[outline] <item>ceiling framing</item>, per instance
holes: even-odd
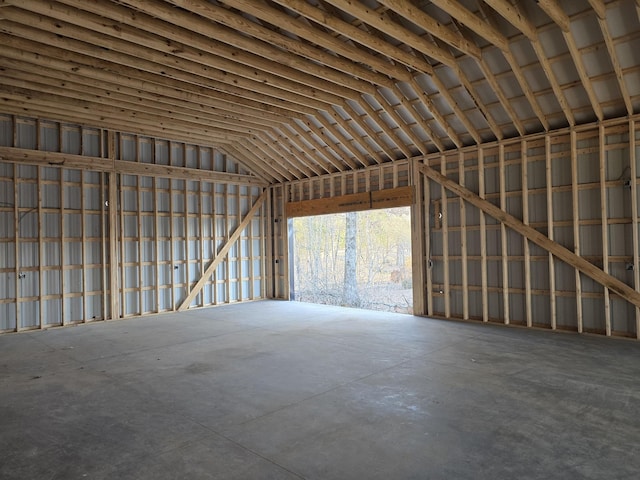
[[[242,162],[255,176],[273,183],[319,176],[534,133],[628,115],[640,111],[640,0],[542,0],[526,2],[502,0],[85,0],[0,0],[0,109],[6,113],[34,116],[214,146]]]

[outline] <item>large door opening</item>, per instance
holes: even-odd
[[[393,208],[293,218],[290,223],[290,296],[292,300],[307,302],[413,314],[411,243],[411,214],[410,207]]]

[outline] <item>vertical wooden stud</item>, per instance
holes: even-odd
[[[107,211],[106,207],[108,202],[108,196],[105,191],[107,177],[105,173],[101,171],[100,176],[100,205],[101,244],[101,261],[102,295],[102,320],[106,320],[108,317],[108,311],[107,290],[108,280],[107,269],[109,263],[107,259],[107,248],[108,246],[106,234],[107,216]],[[103,141],[102,137],[104,131],[100,129],[100,137],[101,149]],[[101,151],[101,157],[104,153]]]
[[[442,210],[442,237],[443,259],[444,292],[445,317],[448,318],[451,316],[450,291],[449,251],[448,208],[448,203],[447,192],[444,186],[441,186]],[[441,154],[441,173],[446,176],[447,164],[446,156]]]
[[[629,125],[630,173],[631,203],[632,229],[633,255],[634,279],[634,285],[635,289],[640,291],[640,259],[639,254],[640,246],[638,230],[638,198],[637,191],[638,187],[637,176],[636,133],[635,120],[630,120]],[[636,332],[636,338],[640,339],[640,308],[635,306]]]
[[[174,259],[174,247],[175,243],[174,232],[174,210],[173,187],[173,181],[170,177],[168,180],[169,188],[169,226],[170,248],[170,273],[171,277],[170,282],[171,294],[170,292],[171,310],[174,311],[177,309],[177,304],[178,300],[175,294],[175,273],[176,267]],[[173,165],[172,143],[168,141],[168,164]]]
[[[547,134],[545,137],[545,162],[546,184],[547,214],[547,220],[548,236],[552,241],[554,238],[553,203],[552,165],[551,152],[551,137]],[[550,317],[551,328],[555,330],[557,326],[556,308],[555,267],[555,260],[551,252],[548,252],[549,278],[550,310]]]
[[[203,188],[204,182],[200,181],[198,184],[198,193],[199,197],[198,206],[199,236],[199,258],[198,262],[200,266],[200,277],[204,272],[205,268],[204,249],[205,242],[204,238],[205,236],[203,206],[205,199],[205,193]],[[202,154],[200,146],[196,146],[196,154],[198,161],[198,168],[202,169]],[[199,295],[200,299],[199,304],[201,307],[206,305],[205,299],[204,286]],[[213,188],[212,183],[208,187]],[[210,202],[211,196],[207,196]]]
[[[609,274],[609,244],[608,227],[607,204],[606,174],[605,128],[601,123],[599,126],[599,159],[600,181],[600,204],[602,235],[602,253],[603,271]],[[611,336],[611,323],[610,300],[610,296],[608,288],[604,287],[604,303],[605,325],[605,331],[607,336]]]
[[[120,310],[118,268],[118,243],[117,239],[118,227],[118,198],[117,175],[114,170],[109,173],[109,198],[108,203],[109,225],[109,259],[110,281],[110,291],[111,319],[119,318],[120,314]],[[112,131],[108,131],[108,155],[110,159],[115,160],[115,133]]]
[[[82,278],[82,291],[83,313],[82,323],[86,323],[89,319],[87,300],[87,290],[86,245],[87,241],[86,230],[86,211],[85,188],[85,172],[81,170],[80,172],[81,180],[80,202],[81,216],[80,223],[81,221],[81,234],[82,242],[81,246]]]
[[[579,201],[578,178],[577,145],[576,131],[571,128],[570,135],[570,153],[572,184],[572,205],[574,252],[577,256],[581,254],[580,241],[580,220]],[[582,288],[581,279],[581,275],[579,270],[575,268],[576,309],[577,327],[578,332],[582,334],[583,328]]]
[[[67,324],[66,294],[65,281],[66,257],[65,252],[66,237],[65,232],[65,183],[64,178],[65,170],[63,167],[60,171],[59,184],[60,222],[60,270],[61,292],[61,323],[63,326]],[[60,143],[62,139],[62,135],[60,135]]]
[[[433,264],[431,256],[431,216],[430,209],[431,201],[430,184],[431,180],[425,176],[422,176],[423,181],[424,191],[423,195],[424,199],[424,210],[423,225],[425,226],[424,231],[424,251],[426,258],[426,265],[425,269],[426,281],[426,304],[427,314],[431,316],[434,314],[433,301],[433,289],[432,268]]]
[[[504,324],[510,324],[509,288],[508,261],[508,255],[507,232],[505,224],[500,222],[501,244],[502,281],[503,307],[503,317]],[[500,143],[498,148],[499,150],[499,171],[500,207],[503,211],[507,211],[506,198],[506,174],[504,154],[504,144]]]
[[[242,259],[243,255],[242,244],[242,240],[243,236],[242,231],[236,243],[236,263],[237,289],[238,301],[242,301],[243,297],[242,280],[243,275],[242,266]],[[235,198],[237,217],[237,224],[240,224],[242,220],[241,201],[241,186],[236,184],[236,193]]]
[[[228,184],[224,184],[224,201],[225,227],[224,238],[229,238],[233,230],[230,224],[229,199],[229,188]],[[226,272],[225,279],[225,287],[226,303],[231,303],[230,288],[231,277],[230,264],[230,258],[231,250],[225,262],[225,268]],[[229,162],[227,157],[225,155],[224,162],[224,171],[229,172]]]
[[[417,315],[425,315],[425,309],[424,302],[425,294],[425,250],[424,246],[426,235],[423,221],[424,217],[423,210],[427,201],[423,196],[423,189],[422,185],[425,180],[417,168],[418,159],[413,159],[410,164],[412,168],[411,171],[411,179],[415,194],[413,203],[411,206],[411,219],[412,273],[413,312]]]
[[[39,328],[44,328],[45,324],[45,305],[43,299],[44,282],[43,275],[44,272],[43,267],[44,256],[43,239],[43,218],[42,207],[43,203],[42,182],[42,167],[38,166],[37,169],[37,185],[38,205],[37,209],[38,221],[38,260],[39,290],[38,294],[39,302]],[[38,140],[38,148],[40,142]]]
[[[15,287],[15,298],[16,302],[15,306],[16,318],[16,326],[15,331],[18,332],[21,330],[21,288],[20,255],[20,236],[19,225],[20,221],[19,200],[19,185],[20,181],[19,172],[20,168],[18,164],[13,164],[14,180],[14,257],[15,279],[14,277]],[[13,118],[14,134],[14,145],[16,145],[15,137],[17,128],[15,115]]]
[[[463,309],[463,319],[467,320],[469,317],[469,303],[468,280],[467,239],[466,216],[466,206],[465,201],[459,197],[460,221],[461,255],[462,279]],[[458,155],[459,184],[464,187],[465,185],[465,163],[464,154],[461,150]]]
[[[531,264],[529,240],[523,235],[524,270],[525,294],[525,308],[526,324],[529,328],[533,325],[531,295],[532,291],[531,286]],[[523,223],[528,225],[529,221],[529,203],[528,180],[528,159],[527,144],[526,140],[522,140],[521,145],[521,159],[522,165],[521,169],[522,197],[522,209]]]
[[[189,242],[190,238],[189,225],[189,221],[190,217],[189,212],[189,182],[191,181],[184,179],[184,214],[183,230],[185,242],[184,244],[185,264],[184,266],[185,270],[184,274],[186,295],[189,295],[191,290],[190,275],[190,249]],[[181,143],[183,154],[183,160],[185,167],[187,164],[187,148],[186,143]]]
[[[489,318],[488,303],[487,261],[486,228],[486,221],[484,211],[479,211],[480,229],[481,270],[482,284],[482,300],[483,322],[488,322]],[[484,199],[485,195],[484,159],[484,150],[480,147],[478,150],[478,174],[479,196]]]

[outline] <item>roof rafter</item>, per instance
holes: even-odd
[[[516,5],[511,5],[505,0],[484,0],[484,2],[490,6],[525,35],[531,42],[538,42],[536,29],[526,17],[521,13]],[[585,68],[582,57],[576,45],[575,40],[570,31],[562,31],[564,37],[577,70],[583,86],[590,100],[592,108],[599,120],[603,120],[603,112]]]

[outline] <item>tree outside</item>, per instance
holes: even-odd
[[[365,309],[412,313],[411,242],[410,207],[298,218],[293,220],[294,246],[292,256],[294,267],[294,285],[295,299],[306,302],[357,307]]]

